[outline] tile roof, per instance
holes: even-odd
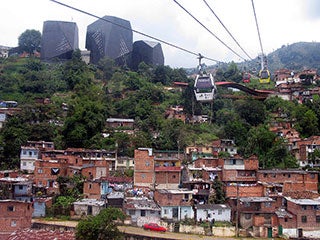
[[[66,231],[52,230],[46,231],[48,230],[28,229],[22,229],[24,230],[20,230],[13,232],[7,240],[21,240],[19,239],[28,240],[74,240],[75,238],[75,233],[72,231]]]

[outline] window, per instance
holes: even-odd
[[[265,207],[271,207],[271,202],[266,202],[264,203]]]
[[[245,215],[245,219],[248,220],[252,219],[251,218],[251,214],[250,213],[246,213]]]
[[[146,216],[146,211],[145,210],[141,210],[141,217]]]
[[[129,215],[132,215],[130,216],[135,215],[135,210],[129,210]]]
[[[168,210],[166,209],[164,209],[164,213],[165,215],[168,214]]]
[[[264,178],[268,177],[268,175],[269,174],[265,173],[263,175]]]
[[[19,185],[19,190],[22,190],[23,188],[23,186],[21,185]]]
[[[146,161],[145,164],[145,166],[148,166],[146,167],[150,166],[150,162],[148,161]]]
[[[38,173],[43,173],[43,171],[40,167],[38,170]]]
[[[23,166],[26,166],[26,162],[23,162]]]
[[[17,221],[13,220],[11,222],[11,227],[16,227],[16,222]]]
[[[316,216],[316,222],[319,223],[320,223],[320,215]]]
[[[301,221],[302,223],[306,223],[307,221],[307,216],[301,216]]]
[[[92,189],[92,184],[89,184],[89,189]]]
[[[284,222],[288,222],[288,218],[284,218]]]
[[[222,215],[222,209],[218,209],[218,215]]]
[[[303,210],[307,210],[307,206],[306,205],[302,205],[301,208]]]
[[[15,211],[15,210],[14,206],[8,206],[7,209],[7,211],[11,212]]]

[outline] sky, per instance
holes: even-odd
[[[251,0],[175,0],[126,0],[57,0],[100,17],[108,15],[118,17],[130,21],[132,29],[138,31],[192,52],[222,62],[241,62],[250,58],[255,58],[262,52],[268,54],[286,45],[298,42],[320,42],[320,0],[253,0],[262,43],[262,49],[261,48]],[[26,29],[34,29],[42,32],[43,22],[49,20],[76,22],[79,30],[79,49],[85,50],[86,27],[98,19],[59,5],[49,0],[2,0],[1,4],[0,25],[0,45],[14,47],[18,45],[18,38]],[[198,63],[197,56],[165,44],[161,43],[165,59],[165,64],[173,68],[185,68],[196,67]],[[215,16],[207,6],[206,2],[249,56],[244,53],[225,30]],[[142,40],[156,41],[139,34],[133,33],[133,41]],[[181,8],[176,2],[180,4],[201,22],[209,31],[204,28]],[[207,65],[213,65],[217,62],[204,59],[203,62]]]

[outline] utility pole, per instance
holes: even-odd
[[[237,182],[236,198],[236,237],[239,237],[239,183]]]

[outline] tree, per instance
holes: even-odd
[[[121,210],[116,208],[107,208],[102,210],[99,214],[93,217],[91,216],[86,219],[79,221],[79,222],[76,228],[76,240],[101,240],[105,239],[112,240],[123,239],[122,234],[118,229],[116,224],[116,220],[124,220],[125,216]]]
[[[236,101],[235,106],[236,110],[240,116],[242,118],[248,123],[253,126],[257,126],[262,123],[263,123],[266,118],[266,112],[264,104],[259,101],[255,100],[240,100]]]
[[[36,51],[40,52],[41,34],[39,31],[35,30],[31,29],[33,30],[27,30],[20,35],[18,39],[18,43],[19,49],[21,52],[25,51],[31,55]]]
[[[212,184],[212,189],[214,190],[214,194],[213,195],[209,197],[209,203],[220,204],[225,203],[226,198],[225,196],[225,192],[223,190],[223,185],[221,181],[220,181],[217,176],[214,180],[214,182]]]

